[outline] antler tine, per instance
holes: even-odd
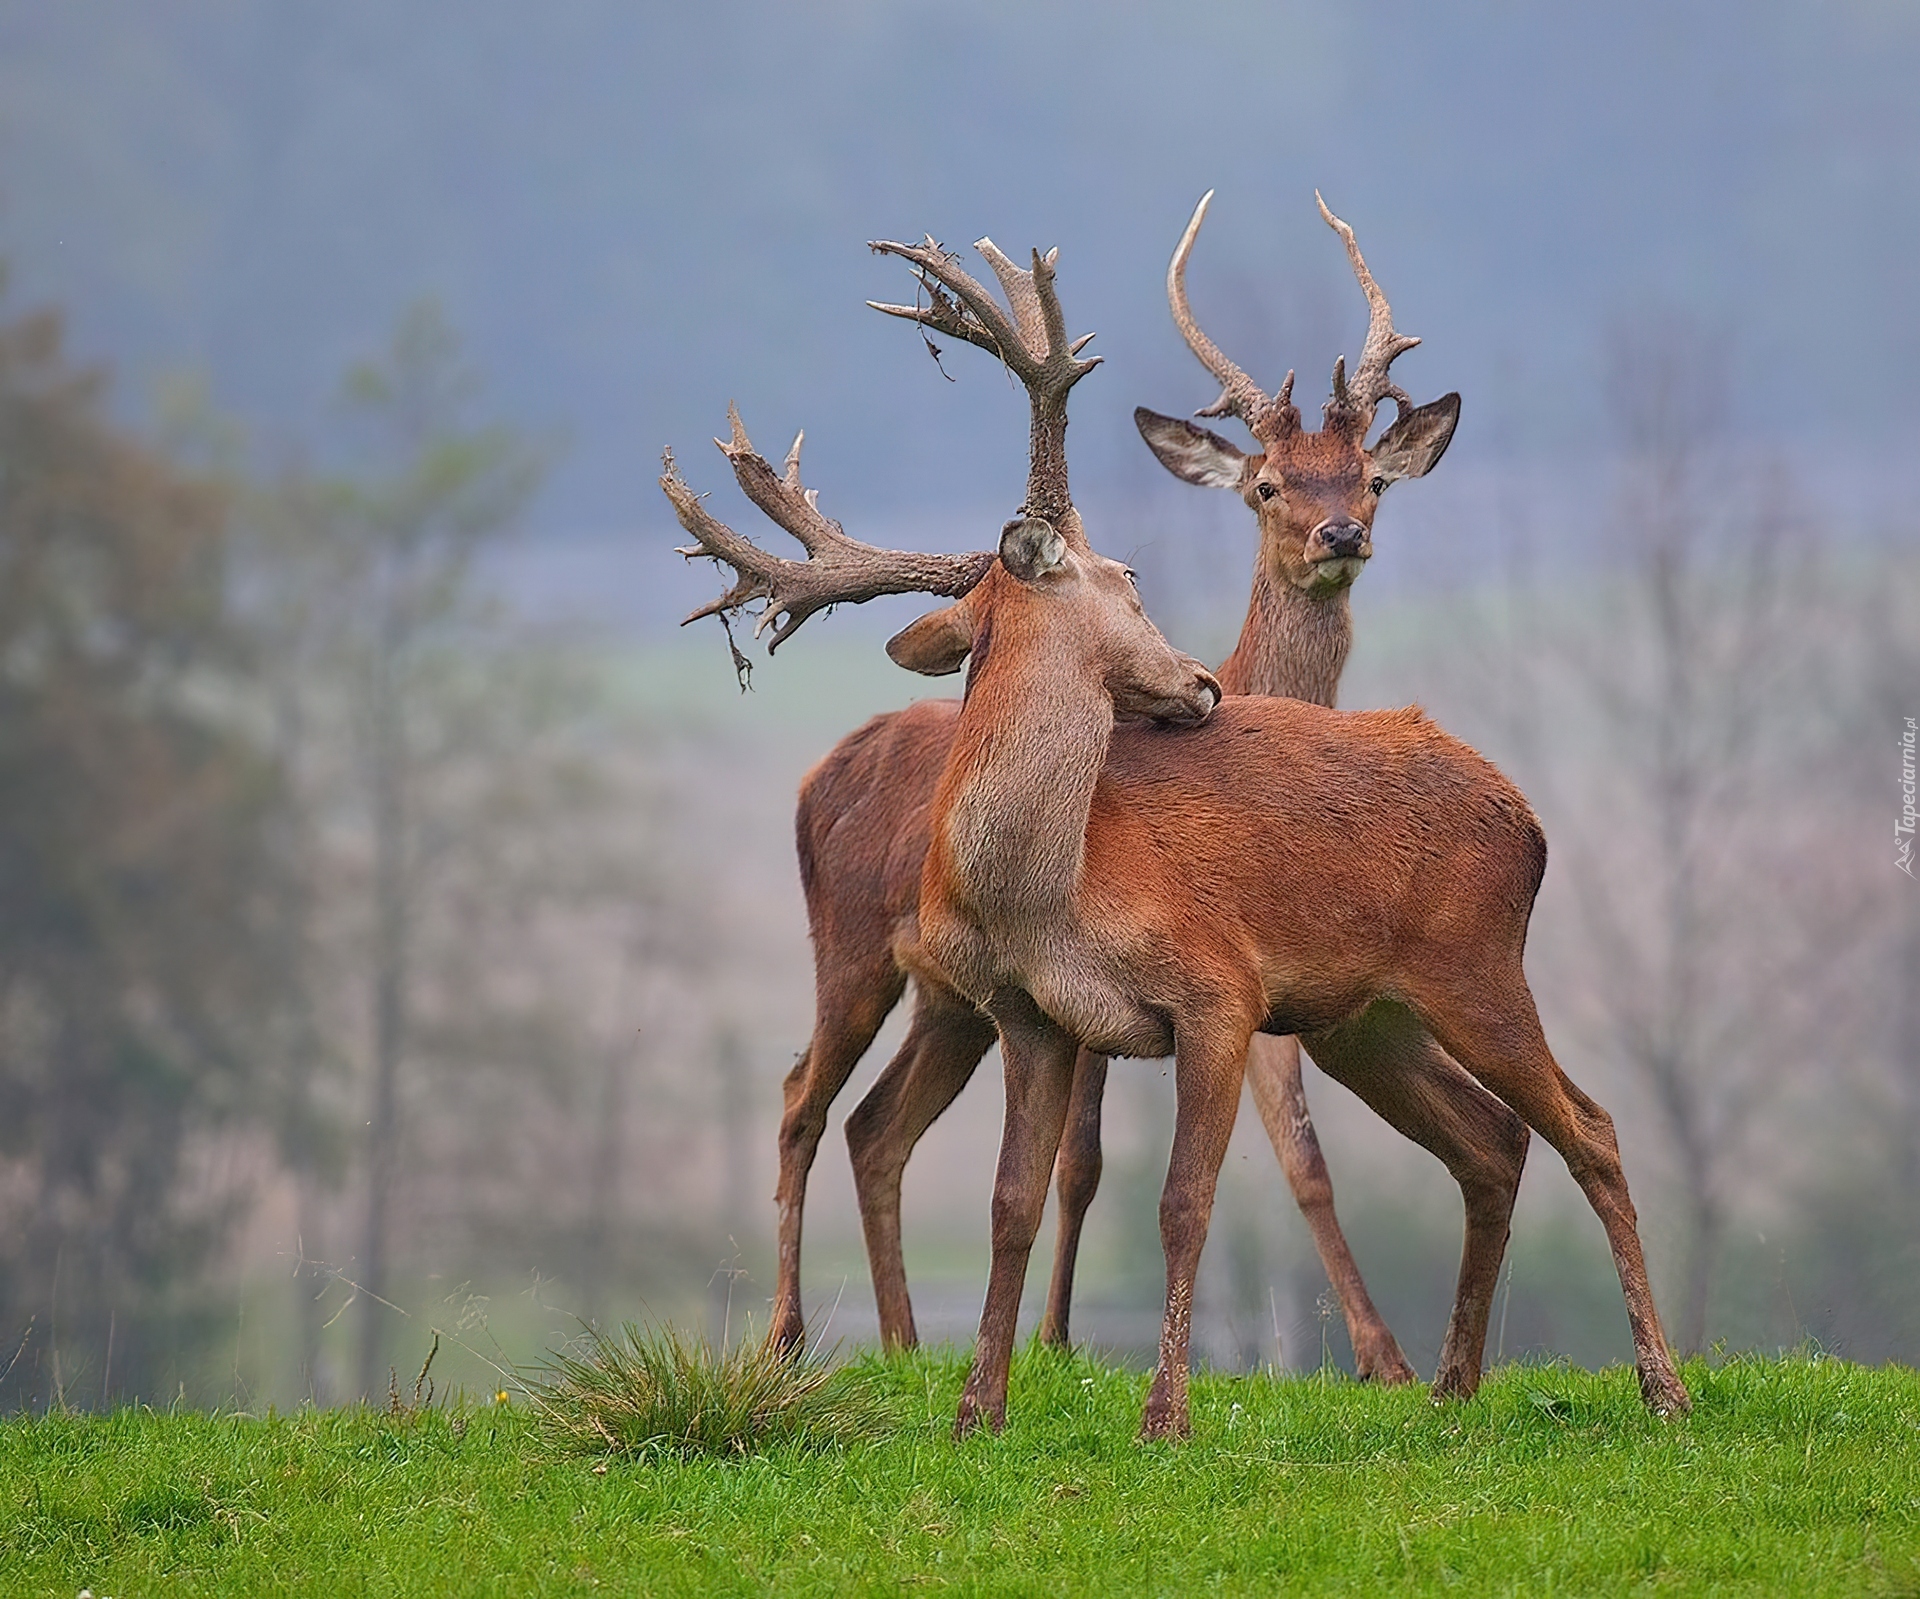
[[[1272,403],[1251,378],[1221,351],[1200,328],[1191,311],[1184,282],[1187,263],[1215,191],[1209,190],[1199,201],[1173,255],[1168,272],[1167,293],[1174,320],[1189,347],[1205,367],[1223,386],[1219,399],[1194,414],[1204,417],[1237,416],[1250,427]]]
[[[1046,361],[1066,376],[1062,388],[1067,388],[1101,362],[1100,356],[1081,362],[1072,359],[1095,335],[1087,334],[1069,344],[1065,328],[1064,312],[1055,287],[1059,251],[1057,245],[1043,256],[1036,248],[1032,252],[1033,266],[1027,275],[1033,283],[1046,333]]]
[[[804,488],[798,472],[802,433],[787,456],[783,475],[752,448],[736,408],[730,405],[731,439],[715,442],[732,465],[737,482],[749,499],[807,550],[808,558],[800,562],[772,555],[713,516],[681,476],[670,449],[664,453],[660,484],[695,544],[677,551],[690,559],[707,557],[734,569],[736,580],[721,596],[691,613],[682,624],[712,615],[740,617],[754,601],[765,601],[753,626],[756,637],[771,628],[770,653],[817,611],[839,603],[858,603],[890,593],[929,593],[954,598],[971,590],[996,558],[989,552],[949,555],[887,550],[848,538],[840,524],[817,510],[816,491]]]
[[[875,309],[943,331],[991,351],[1022,381],[1032,406],[1028,491],[1023,509],[1056,523],[1069,540],[1082,538],[1069,494],[1064,439],[1068,393],[1102,358],[1079,356],[1092,334],[1069,342],[1055,281],[1058,251],[1033,252],[1031,270],[1020,269],[986,237],[975,245],[993,271],[1007,297],[1010,314],[931,237],[918,247],[877,240],[869,246],[878,253],[898,255],[912,264],[931,304],[910,307],[871,302]]]
[[[870,241],[869,248],[876,253],[897,255],[914,266],[916,279],[929,294],[929,306],[904,306],[868,301],[869,306],[886,314],[912,320],[985,349],[1023,376],[1028,353],[1014,326],[986,288],[963,269],[957,259],[928,236],[921,245],[908,245],[887,241]]]
[[[1342,239],[1354,271],[1370,307],[1370,322],[1358,367],[1349,381],[1343,356],[1336,361],[1329,412],[1338,409],[1363,418],[1362,432],[1370,423],[1379,400],[1391,396],[1403,414],[1411,405],[1409,396],[1390,380],[1389,369],[1395,358],[1421,343],[1420,338],[1396,333],[1388,300],[1366,265],[1351,227],[1332,212],[1316,189],[1316,200],[1322,217]]]
[[[1037,273],[1018,268],[988,237],[982,236],[973,247],[988,262],[1008,300],[1021,341],[1028,351],[1038,357],[1047,350],[1047,327],[1037,286]]]
[[[1058,404],[1073,384],[1100,363],[1100,357],[1077,359],[1092,335],[1067,343],[1063,315],[1053,283],[1057,249],[1043,257],[1035,250],[1033,270],[1020,269],[987,237],[974,246],[988,262],[1007,297],[1012,314],[1002,310],[989,291],[960,266],[956,258],[929,239],[917,247],[879,240],[869,244],[876,253],[897,255],[911,262],[932,303],[927,307],[868,302],[875,310],[912,320],[963,339],[993,353],[1019,377],[1037,401]]]

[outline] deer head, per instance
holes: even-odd
[[[716,518],[682,478],[669,451],[661,481],[682,525],[698,542],[680,553],[712,558],[733,568],[738,579],[728,591],[692,616],[737,613],[754,599],[766,602],[758,623],[783,638],[818,609],[894,593],[962,594],[961,601],[921,618],[890,641],[887,651],[898,664],[928,676],[956,672],[972,651],[982,658],[998,628],[1009,638],[1041,638],[1062,671],[1091,669],[1120,714],[1188,725],[1205,719],[1220,698],[1220,686],[1201,664],[1171,647],[1145,613],[1130,570],[1065,537],[1046,520],[1024,515],[1005,524],[997,554],[942,555],[884,549],[853,540],[817,509],[815,493],[799,484],[797,442],[783,476],[754,450],[736,411],[730,411],[732,438],[718,443],[750,499],[808,549],[808,559],[796,561],[772,555]]]
[[[1204,721],[1221,699],[1220,684],[1200,662],[1174,649],[1145,614],[1131,570],[1082,546],[1072,546],[1045,520],[1020,516],[1002,529],[998,562],[978,586],[956,603],[922,617],[888,641],[888,654],[899,665],[932,677],[951,673],[972,655],[969,689],[991,653],[1018,653],[1023,661],[1044,661],[1035,695],[1044,699],[1051,678],[1069,675],[1095,678],[1119,715],[1190,727]]]
[[[1236,416],[1249,428],[1260,448],[1248,453],[1196,423],[1137,408],[1135,422],[1158,459],[1175,475],[1196,485],[1236,490],[1256,514],[1261,532],[1263,565],[1274,577],[1307,594],[1331,595],[1350,586],[1371,554],[1370,531],[1379,500],[1392,482],[1427,474],[1446,450],[1458,419],[1460,398],[1456,392],[1416,408],[1388,374],[1393,360],[1421,341],[1395,332],[1388,301],[1368,270],[1351,229],[1317,198],[1323,218],[1341,237],[1370,308],[1370,323],[1357,369],[1349,379],[1344,356],[1337,358],[1319,432],[1306,431],[1292,399],[1294,373],[1290,371],[1276,396],[1269,397],[1201,331],[1188,305],[1184,279],[1187,261],[1213,196],[1210,190],[1197,206],[1169,266],[1167,288],[1174,319],[1190,348],[1222,385],[1221,397],[1197,416]],[[1389,396],[1396,400],[1397,417],[1370,448],[1366,443],[1378,403]]]
[[[997,555],[938,556],[886,550],[857,542],[818,510],[816,495],[800,482],[798,438],[781,475],[753,450],[736,410],[730,410],[732,438],[718,443],[749,498],[807,549],[803,562],[774,557],[715,518],[680,477],[669,451],[661,480],[682,525],[697,541],[681,554],[710,557],[734,570],[737,579],[725,593],[687,618],[737,615],[761,601],[758,629],[773,626],[776,645],[819,609],[887,594],[916,592],[964,597],[903,630],[887,647],[897,663],[928,675],[951,674],[975,651],[977,668],[991,638],[1032,643],[1043,663],[1037,670],[1097,680],[1119,714],[1187,724],[1205,719],[1221,696],[1219,684],[1198,662],[1173,649],[1145,615],[1130,570],[1091,551],[1069,496],[1064,448],[1067,395],[1098,360],[1078,358],[1091,335],[1069,342],[1055,283],[1057,252],[1033,252],[1031,270],[1020,270],[986,238],[977,244],[1006,293],[1009,311],[931,239],[916,247],[879,241],[871,248],[908,259],[929,304],[874,307],[970,342],[997,355],[1027,388],[1033,405],[1029,483],[1024,512],[1003,527]]]

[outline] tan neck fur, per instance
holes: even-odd
[[[1293,584],[1272,574],[1264,560],[1258,560],[1249,607],[1236,648],[1216,673],[1226,694],[1281,696],[1332,707],[1335,702],[1339,680],[1352,643],[1352,622],[1348,591],[1345,587],[1325,596],[1311,596]]]
[[[929,858],[929,871],[938,871],[954,901],[981,922],[1029,926],[1070,908],[1080,880],[1090,805],[1114,725],[1112,701],[1095,672],[1060,631],[1022,629],[1003,621],[979,642],[948,765],[932,809],[941,820]]]

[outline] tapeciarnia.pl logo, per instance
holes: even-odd
[[[1901,814],[1895,825],[1896,866],[1913,879],[1913,849],[1916,824],[1916,718],[1907,716],[1901,742]]]

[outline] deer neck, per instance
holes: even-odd
[[[1332,706],[1353,638],[1349,591],[1343,587],[1326,595],[1314,596],[1270,572],[1264,560],[1258,564],[1247,616],[1235,648],[1216,674],[1226,694],[1280,696]]]
[[[1113,701],[1097,674],[1057,633],[1050,642],[1045,631],[1019,638],[980,636],[947,768],[934,803],[933,846],[928,864],[955,908],[970,922],[1034,930],[1070,913],[1081,878],[1089,813],[1114,726]]]

